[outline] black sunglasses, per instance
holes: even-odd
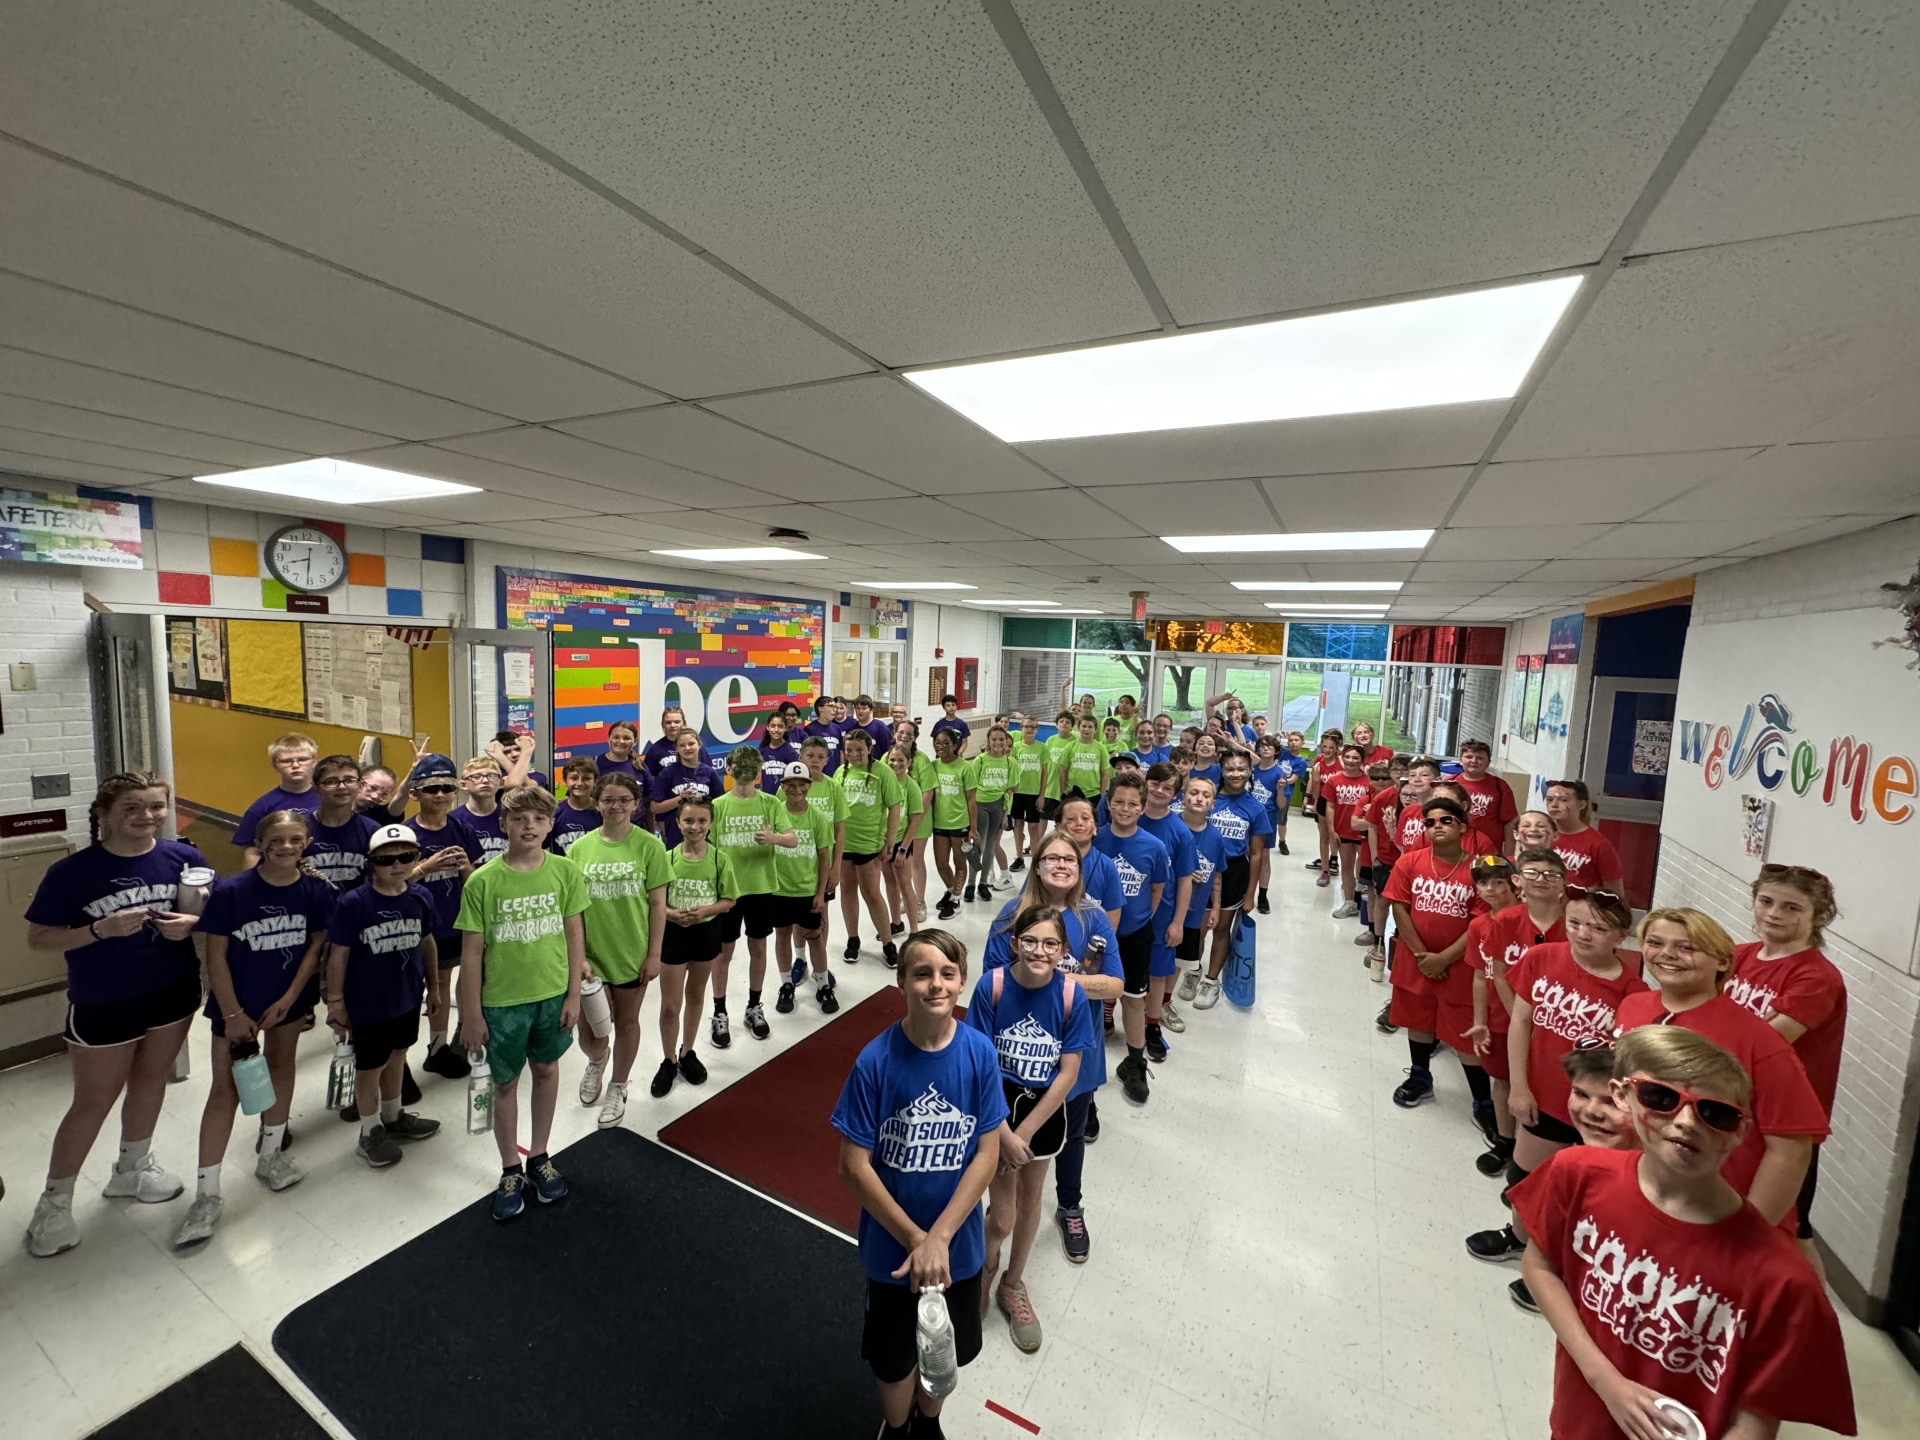
[[[406,852],[384,854],[369,857],[370,863],[376,867],[409,865],[419,862],[422,852],[415,850]]]
[[[1423,828],[1432,828],[1443,825],[1451,825],[1456,826],[1464,823],[1455,817],[1448,815],[1443,815],[1423,819]]]
[[[458,786],[451,784],[437,784],[414,787],[417,794],[438,795],[452,794],[457,792]]]
[[[1715,1131],[1728,1134],[1737,1131],[1746,1117],[1746,1112],[1739,1106],[1726,1101],[1700,1097],[1687,1090],[1654,1080],[1635,1078],[1629,1082],[1640,1105],[1650,1113],[1665,1116],[1677,1113],[1683,1104],[1691,1105],[1702,1123]]]

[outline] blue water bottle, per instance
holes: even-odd
[[[257,1042],[249,1040],[235,1043],[231,1046],[232,1063],[231,1070],[242,1113],[251,1116],[263,1114],[275,1103],[275,1090],[267,1062]]]

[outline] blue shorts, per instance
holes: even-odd
[[[1160,977],[1171,976],[1178,973],[1177,957],[1175,947],[1164,944],[1163,940],[1157,938],[1151,950],[1149,970],[1150,977]],[[1158,928],[1160,936],[1164,936],[1164,926]]]

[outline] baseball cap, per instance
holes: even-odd
[[[387,846],[402,845],[415,849],[419,849],[419,841],[414,831],[409,826],[398,824],[391,824],[378,828],[368,840],[368,851],[370,855]]]
[[[799,779],[811,782],[812,776],[808,767],[804,762],[795,761],[787,763],[782,773],[782,781]]]
[[[431,778],[448,778],[458,780],[460,771],[449,756],[439,753],[430,753],[417,760],[410,777],[415,784]]]

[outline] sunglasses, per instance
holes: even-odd
[[[1457,826],[1463,823],[1453,816],[1443,815],[1424,819],[1423,828],[1434,828],[1440,826]]]
[[[1512,863],[1501,855],[1486,854],[1475,858],[1474,869],[1497,869],[1512,870]]]
[[[1823,873],[1809,867],[1786,865],[1775,863],[1766,863],[1761,866],[1759,874],[1762,880],[1781,875],[1792,875],[1806,878],[1820,884],[1829,884],[1828,878]]]
[[[457,792],[458,786],[451,784],[435,784],[437,785],[416,786],[415,790],[417,794],[434,795],[450,795]]]
[[[1597,900],[1605,903],[1618,905],[1625,903],[1624,898],[1615,892],[1606,889],[1581,886],[1569,882],[1566,886],[1566,892],[1569,898],[1577,900]]]
[[[1737,1131],[1746,1117],[1746,1111],[1731,1102],[1701,1097],[1685,1089],[1650,1079],[1634,1078],[1630,1083],[1637,1101],[1649,1113],[1664,1116],[1676,1114],[1683,1105],[1690,1105],[1703,1125],[1718,1132],[1730,1134]]]
[[[421,857],[421,852],[417,850],[404,852],[383,854],[369,857],[369,863],[377,867],[403,866],[417,863]]]

